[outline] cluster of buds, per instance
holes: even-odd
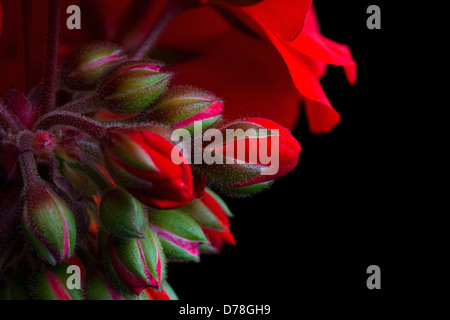
[[[42,87],[38,86],[26,96],[12,89],[5,101],[0,100],[0,189],[0,231],[4,228],[16,231],[0,233],[0,298],[140,300],[177,299],[176,295],[167,282],[167,264],[182,261],[199,262],[202,254],[220,252],[224,244],[235,245],[235,240],[230,230],[231,213],[224,200],[210,188],[226,194],[252,194],[265,188],[295,167],[302,148],[288,130],[269,120],[257,118],[226,122],[222,118],[223,101],[207,91],[190,87],[170,87],[171,73],[164,71],[164,65],[158,61],[129,57],[126,51],[114,44],[98,42],[83,46],[69,55],[60,70],[59,92],[64,92],[66,101],[47,113],[42,111]],[[170,139],[174,130],[183,129],[194,134],[195,123],[200,123],[203,131],[211,129],[224,135],[231,129],[245,131],[229,141],[201,145],[202,150],[224,161],[196,164]],[[269,148],[272,156],[276,155],[276,165],[259,158],[252,162],[250,158],[264,148]],[[20,270],[22,281],[14,281],[18,276],[10,270]],[[68,281],[75,265],[74,282]],[[195,137],[183,143],[194,146]],[[174,161],[174,155],[183,162]],[[276,173],[266,174],[275,168]]]

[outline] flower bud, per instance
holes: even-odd
[[[84,295],[87,300],[136,300],[139,298],[137,296],[119,288],[112,283],[107,277],[100,272],[92,272],[87,275],[85,286],[85,295]]]
[[[41,258],[53,265],[72,256],[75,247],[77,232],[75,220],[71,210],[67,204],[55,193],[43,184],[31,184],[26,193],[22,217],[22,227],[26,237],[34,250],[38,253]]]
[[[207,240],[199,224],[183,211],[175,209],[176,210],[152,210],[149,216],[149,220],[151,227],[159,237],[165,253],[166,257],[172,260],[184,260],[199,261],[198,247],[202,244],[207,243]]]
[[[62,263],[51,269],[52,268],[41,267],[34,276],[31,285],[31,293],[34,298],[40,300],[82,300],[81,280],[80,278],[79,289],[68,277],[73,277],[77,274],[72,274],[69,269],[70,265],[65,263]]]
[[[156,290],[150,287],[143,290],[139,297],[141,301],[142,300],[178,300],[178,297],[170,285],[166,282],[164,284],[164,288],[161,290]]]
[[[142,238],[145,218],[142,205],[138,200],[122,189],[111,189],[103,195],[100,205],[100,218],[104,226],[113,234],[119,237],[130,238]]]
[[[202,171],[223,191],[234,194],[245,194],[257,192],[270,186],[273,180],[286,174],[296,167],[301,149],[300,145],[287,129],[268,119],[255,118],[239,121],[224,125],[221,129],[225,142],[212,143],[205,148],[205,152],[214,155],[216,162],[202,165]]]
[[[229,221],[228,216],[231,216],[231,212],[223,200],[219,196],[209,189],[207,187],[202,197],[179,209],[186,213],[196,221],[201,227],[209,242],[206,244],[202,244],[199,248],[201,252],[208,253],[219,253],[223,244],[228,244],[235,245],[236,243],[234,238],[229,228]]]
[[[107,241],[106,254],[106,265],[111,274],[114,279],[118,279],[134,294],[139,295],[143,289],[151,286],[157,288],[161,286],[165,276],[165,261],[162,247],[158,237],[147,225],[144,231],[144,239],[132,239],[116,238],[111,235]]]
[[[160,65],[155,63],[143,61],[131,61],[122,64],[112,71],[104,81],[100,85],[97,92],[100,103],[102,107],[111,112],[118,113],[131,113],[139,111],[150,105],[164,90],[170,81],[171,74],[160,72]]]
[[[35,135],[32,142],[32,146],[34,150],[40,153],[48,153],[52,151],[55,146],[55,141],[52,135],[46,131],[38,131]]]
[[[106,75],[109,72],[123,60],[123,53],[121,48],[115,44],[104,42],[93,42],[82,46],[70,54],[62,65],[61,72],[61,76],[65,84],[72,89],[77,90],[91,90],[95,89],[99,81],[101,81]]]
[[[172,153],[175,146],[168,140],[162,136],[163,132],[159,132],[157,128],[146,127],[142,129],[135,128],[129,129],[120,129],[116,128],[109,131],[103,142],[105,161],[112,178],[120,185],[143,203],[152,207],[163,209],[175,208],[189,203],[193,198],[192,175],[190,165],[183,163],[177,164],[172,161]],[[176,151],[180,156],[181,152]]]
[[[222,118],[221,114],[223,107],[223,102],[212,94],[208,92],[195,89],[181,87],[173,89],[165,95],[147,115],[147,118],[169,126],[173,129],[185,128],[192,134],[194,134],[194,121],[202,121],[202,129],[205,130],[217,124]]]

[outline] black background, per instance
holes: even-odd
[[[293,133],[303,147],[298,166],[291,174],[279,179],[271,189],[252,198],[226,200],[235,216],[231,221],[231,229],[237,240],[237,247],[225,246],[221,255],[203,256],[200,264],[169,265],[169,281],[181,298],[189,301],[240,302],[267,303],[294,310],[303,300],[363,302],[375,306],[381,301],[396,299],[416,288],[422,279],[411,279],[411,267],[421,259],[411,254],[416,247],[415,239],[421,236],[420,232],[413,235],[410,225],[415,218],[407,204],[411,204],[410,184],[414,179],[412,162],[405,155],[410,153],[409,115],[415,105],[405,98],[415,94],[409,86],[408,56],[403,55],[408,30],[403,18],[408,14],[403,7],[396,7],[386,1],[314,1],[323,34],[335,41],[349,45],[358,64],[358,80],[354,86],[347,83],[341,68],[330,66],[322,84],[332,104],[342,116],[341,122],[330,134],[314,135],[308,132],[306,120],[303,115]],[[367,7],[373,3],[381,7],[381,30],[370,30],[366,27]],[[367,267],[373,264],[381,268],[381,290],[370,290],[366,288]]]

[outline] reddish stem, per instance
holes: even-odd
[[[65,111],[56,111],[46,115],[37,123],[35,127],[35,131],[40,130],[48,130],[54,126],[63,125],[72,127],[80,130],[88,134],[94,138],[98,139],[102,139],[106,132],[107,128],[103,126],[97,122],[91,119],[71,112]]]
[[[32,62],[33,54],[31,38],[31,18],[32,20],[31,14],[32,10],[31,9],[31,0],[22,0],[22,19],[23,33],[23,37],[25,52],[26,79],[26,92],[29,92],[33,85],[33,81],[34,77],[33,73]]]
[[[153,46],[162,34],[173,20],[186,9],[190,7],[194,6],[194,1],[178,0],[168,0],[166,5],[162,12],[155,23],[153,27],[146,36],[134,53],[133,57],[137,58],[141,58],[147,55]]]
[[[19,157],[19,161],[23,179],[25,190],[36,185],[41,185],[42,181],[39,175],[33,153],[31,150],[31,141],[34,135],[31,131],[21,131],[17,137],[17,143],[20,147],[22,151]]]
[[[55,107],[56,100],[57,78],[57,69],[58,47],[60,26],[59,25],[59,0],[49,0],[48,15],[48,23],[47,44],[44,73],[44,97],[42,107],[42,114],[52,111]]]

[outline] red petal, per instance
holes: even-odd
[[[231,29],[221,35],[185,46],[184,49],[202,53],[201,57],[172,66],[172,70],[176,72],[175,83],[198,86],[211,91],[224,100],[224,119],[235,119],[252,116],[269,118],[286,127],[292,128],[297,122],[299,107],[299,96],[290,79],[288,71],[280,57],[271,45],[266,42],[246,35],[234,29]],[[182,35],[185,25],[177,23],[177,30],[171,30]]]
[[[276,33],[281,36],[284,40],[291,41],[295,39],[296,37],[302,30],[306,16],[311,4],[312,0],[283,0],[282,3],[278,0],[264,0],[254,5],[241,7],[238,8],[245,12],[262,25],[271,31]]]
[[[314,60],[317,60],[326,64],[343,66],[348,80],[352,84],[354,84],[356,80],[356,62],[353,60],[351,52],[348,46],[337,43],[321,35],[318,28],[318,22],[313,6],[308,14],[307,23],[302,32],[298,35],[296,39],[289,43],[291,47]]]

